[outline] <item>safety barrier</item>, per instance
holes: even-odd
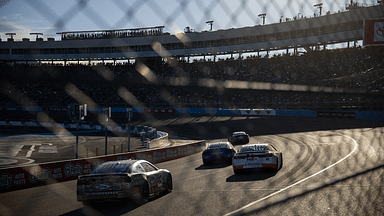
[[[47,184],[77,179],[78,175],[83,175],[91,173],[97,166],[104,162],[129,159],[143,159],[155,163],[176,159],[194,154],[203,151],[206,147],[206,142],[204,141],[196,141],[186,144],[178,146],[161,149],[150,150],[128,153],[124,153],[112,155],[73,160],[63,161],[18,167],[6,169],[0,169],[0,193],[2,193]]]

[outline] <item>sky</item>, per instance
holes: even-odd
[[[351,0],[0,0],[0,36],[3,42],[9,37],[6,33],[16,33],[13,39],[18,40],[25,38],[36,39],[31,33],[43,33],[43,38],[53,37],[59,39],[57,32],[126,29],[160,26],[165,26],[164,31],[173,34],[184,31],[187,26],[196,31],[207,31],[211,26],[205,22],[213,20],[213,30],[236,28],[259,25],[263,24],[263,19],[257,15],[266,13],[265,24],[280,22],[280,18],[286,19],[298,16],[313,17],[315,13],[319,14],[320,10],[315,4],[322,3],[322,12],[323,16],[327,11],[334,13],[345,10],[345,6]],[[377,0],[353,0],[359,4],[370,5],[376,4]]]

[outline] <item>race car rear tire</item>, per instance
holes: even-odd
[[[204,161],[203,160],[203,164],[206,166],[210,165],[211,163],[212,162]]]
[[[144,183],[141,188],[140,194],[140,198],[139,198],[136,200],[135,201],[138,205],[142,205],[148,202],[150,193],[149,192],[149,187],[147,182],[144,182]]]
[[[166,188],[165,193],[171,193],[173,189],[173,184],[171,175],[168,175],[166,184]]]
[[[241,170],[235,169],[237,170],[234,170],[235,175],[240,175],[242,173]]]

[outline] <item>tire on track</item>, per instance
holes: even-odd
[[[167,178],[166,184],[165,193],[171,193],[173,189],[173,184],[171,175],[168,175]]]
[[[138,198],[135,200],[136,204],[141,205],[142,205],[148,202],[150,194],[149,190],[149,186],[147,182],[145,182],[142,186],[140,192],[140,198]]]

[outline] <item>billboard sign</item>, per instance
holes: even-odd
[[[384,19],[374,19],[370,20],[364,20],[364,37],[363,42],[364,46],[371,46],[384,45]]]

